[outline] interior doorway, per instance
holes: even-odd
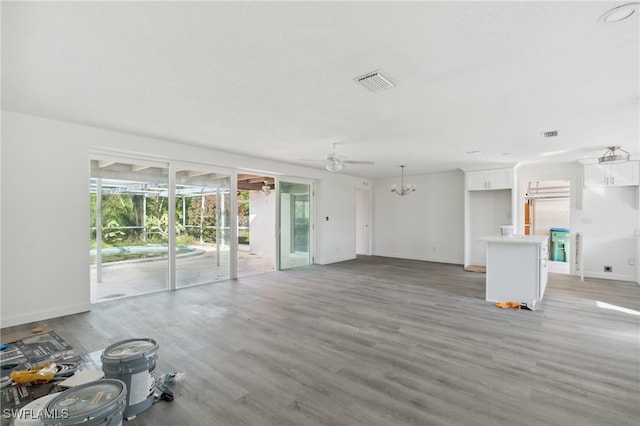
[[[361,255],[371,255],[371,246],[370,242],[371,238],[370,222],[371,212],[371,191],[367,189],[356,189],[356,254]]]
[[[570,274],[570,264],[572,260],[571,249],[570,219],[571,189],[570,180],[547,180],[545,181],[532,181],[528,183],[524,209],[524,227],[525,235],[540,235],[549,237],[549,272]]]

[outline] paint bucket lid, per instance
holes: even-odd
[[[76,425],[85,423],[95,419],[99,421],[115,416],[122,417],[123,415],[127,391],[126,384],[119,379],[103,379],[98,381],[87,383],[67,390],[59,394],[47,404],[45,410],[51,418],[44,418],[44,425]]]
[[[30,426],[43,425],[43,417],[45,414],[44,410],[49,401],[58,396],[60,393],[52,393],[54,394],[49,394],[34,400],[21,408],[15,417],[13,425],[16,426]]]
[[[158,346],[155,340],[148,338],[141,339],[131,339],[119,342],[116,343],[106,348],[102,356],[102,362],[127,362],[139,358],[152,356],[154,352],[157,352]]]

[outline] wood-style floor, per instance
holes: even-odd
[[[327,266],[315,265],[169,292],[157,293],[95,305],[92,312],[46,321],[47,325],[72,344],[77,353],[97,351],[126,338],[149,337],[159,342],[158,372],[185,372],[186,378],[174,388],[174,402],[159,402],[124,425],[514,425],[636,425],[640,424],[640,286],[631,282],[585,279],[551,273],[545,297],[536,311],[499,309],[484,300],[484,274],[464,271],[462,266],[376,257],[360,257],[355,260]],[[628,311],[599,307],[596,302],[605,303]]]

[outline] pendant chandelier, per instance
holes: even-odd
[[[599,157],[598,160],[599,163],[617,163],[629,161],[630,157],[629,152],[622,150],[620,146],[609,146],[603,156]],[[618,153],[619,150],[623,153]]]
[[[404,196],[410,193],[415,191],[416,189],[415,185],[411,184],[404,185],[404,169],[407,165],[401,165],[401,185],[399,189],[395,184],[391,185],[391,192],[393,192],[401,196]]]

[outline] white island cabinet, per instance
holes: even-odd
[[[492,236],[482,237],[477,239],[487,243],[486,281],[486,300],[493,302],[504,302],[511,301],[527,304],[532,310],[543,297],[547,282],[548,237],[535,235],[531,236],[513,235],[515,236]]]

